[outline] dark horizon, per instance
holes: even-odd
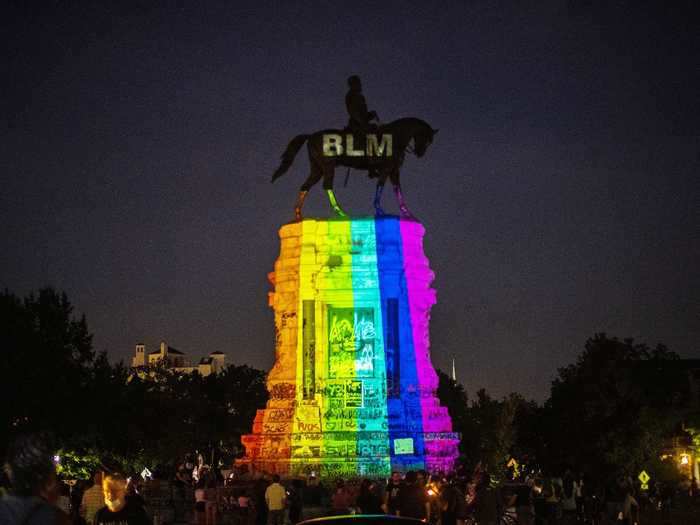
[[[597,331],[654,345],[662,343],[686,358],[700,358],[700,246],[699,71],[697,19],[689,1],[672,6],[622,1],[613,7],[547,1],[535,7],[484,3],[472,7],[452,4],[438,10],[426,5],[354,3],[348,7],[212,2],[203,7],[91,6],[10,7],[0,23],[7,38],[0,157],[4,169],[0,213],[3,226],[0,285],[21,296],[46,284],[66,291],[78,314],[85,312],[97,349],[129,363],[137,342],[153,351],[161,339],[196,358],[217,350],[227,352],[227,362],[269,369],[274,359],[273,312],[267,307],[268,277],[278,253],[277,229],[292,218],[295,195],[309,168],[304,149],[287,174],[273,185],[268,182],[288,141],[297,134],[345,124],[346,78],[360,74],[368,104],[385,122],[404,116],[419,116],[441,131],[423,159],[408,157],[401,175],[407,202],[426,228],[425,249],[436,275],[437,305],[432,309],[431,341],[433,365],[449,372],[454,354],[459,378],[471,396],[482,386],[497,398],[513,390],[540,401],[546,397],[557,368],[572,363]],[[338,169],[335,186],[339,201],[354,215],[370,214],[374,183],[355,171],[344,189],[345,169]],[[305,212],[310,216],[331,216],[320,185],[310,193]],[[384,195],[387,212],[397,212],[391,190]]]

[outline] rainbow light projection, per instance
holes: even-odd
[[[243,437],[247,456],[238,462],[253,471],[293,476],[313,473],[322,477],[386,477],[392,470],[425,469],[431,471],[450,471],[457,456],[458,434],[453,433],[450,417],[435,395],[438,379],[429,358],[428,312],[435,301],[435,291],[429,287],[434,277],[422,248],[424,229],[420,223],[391,216],[380,218],[360,218],[319,220],[309,219],[280,228],[281,250],[270,280],[274,287],[269,301],[275,312],[276,342],[276,361],[267,378],[270,398],[265,409],[259,410],[253,423],[253,432]]]

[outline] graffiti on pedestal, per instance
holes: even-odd
[[[294,414],[294,409],[290,408],[286,409],[266,409],[266,419],[271,422],[274,421],[290,421]]]
[[[375,335],[374,308],[342,308],[328,307],[328,377],[332,379],[339,378],[364,377],[373,377],[375,373]]]
[[[302,421],[297,421],[297,427],[300,432],[320,432],[320,424],[315,422],[309,423]]]
[[[291,326],[295,326],[295,324],[296,312],[283,312],[280,317],[281,321],[281,327],[284,328],[288,326],[288,324]]]
[[[292,456],[295,457],[316,457],[316,458],[320,457],[320,446],[306,445],[291,446]]]
[[[348,380],[345,385],[346,389],[345,403],[346,407],[363,407],[363,382],[360,380]]]
[[[264,422],[263,425],[263,432],[268,433],[289,433],[290,429],[290,425],[289,422]]]
[[[270,393],[270,398],[275,400],[288,399],[295,399],[296,385],[293,383],[277,383],[272,386]]]

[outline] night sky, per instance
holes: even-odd
[[[542,401],[558,368],[573,362],[588,337],[600,331],[654,345],[661,341],[685,357],[700,357],[700,102],[698,17],[681,2],[600,2],[618,7],[596,8],[597,2],[428,2],[283,2],[266,4],[225,1],[160,5],[113,2],[106,8],[86,2],[46,2],[44,8],[4,7],[0,20],[3,41],[0,146],[0,286],[22,295],[49,284],[67,292],[78,313],[85,312],[98,350],[107,350],[112,360],[130,359],[137,341],[154,350],[160,339],[197,357],[215,350],[226,351],[228,361],[269,369],[274,357],[273,313],[267,306],[268,276],[278,252],[277,228],[292,218],[295,195],[308,170],[305,148],[284,177],[272,185],[268,182],[288,141],[295,135],[345,124],[346,77],[360,74],[368,104],[385,122],[404,116],[420,116],[440,131],[425,158],[408,157],[401,176],[407,202],[426,227],[425,249],[436,275],[437,304],[432,310],[431,335],[433,364],[447,371],[454,354],[459,378],[471,395],[482,386],[497,397],[513,390]],[[370,214],[374,185],[357,171],[343,189],[344,167],[336,175],[338,201],[355,215]],[[307,200],[306,216],[330,216],[326,198],[317,186]],[[386,209],[396,213],[392,192],[386,192]]]

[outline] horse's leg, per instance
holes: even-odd
[[[387,175],[383,173],[380,173],[375,192],[374,202],[375,212],[375,216],[384,216],[385,214],[381,206],[381,200],[382,194],[384,187],[386,181]]]
[[[397,199],[400,211],[400,216],[403,218],[415,219],[415,218],[406,205],[404,197],[401,189],[398,169],[391,174],[391,179],[394,189],[395,194]]]
[[[295,221],[302,221],[302,216],[301,212],[307,193],[308,195],[308,190],[300,190],[296,200],[294,208],[295,216]]]
[[[332,165],[324,167],[324,172],[323,177],[324,179],[323,186],[328,196],[331,206],[335,212],[339,217],[347,217],[347,215],[338,204],[336,197],[333,190],[333,182],[335,169],[336,168]]]
[[[321,171],[312,164],[311,173],[301,187],[294,207],[295,215],[295,220],[299,221],[303,220],[301,211],[306,197],[310,188],[320,180],[321,176]]]

